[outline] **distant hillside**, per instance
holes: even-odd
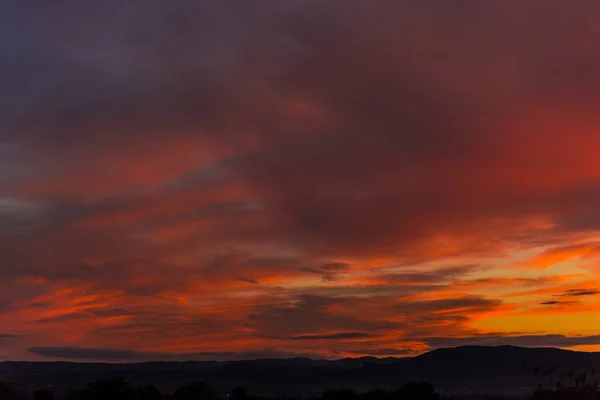
[[[528,394],[540,384],[550,386],[559,381],[567,385],[575,379],[585,373],[588,380],[596,379],[596,371],[600,371],[600,353],[575,352],[551,348],[523,348],[510,346],[488,347],[466,346],[464,347],[438,349],[413,358],[392,358],[378,359],[373,357],[335,360],[313,360],[304,358],[251,360],[228,362],[158,362],[126,364],[77,363],[57,362],[39,363],[17,362],[0,363],[0,379],[28,389],[49,385],[53,385],[61,391],[67,391],[94,379],[112,376],[122,376],[136,383],[152,383],[166,391],[195,380],[202,380],[222,392],[227,392],[236,385],[246,385],[252,392],[269,394],[277,393],[284,389],[300,393],[312,392],[334,387],[346,386],[362,390],[372,388],[391,388],[396,387],[411,379],[428,380],[445,393],[475,393]]]

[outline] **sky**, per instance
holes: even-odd
[[[600,84],[600,3],[595,0],[488,0],[484,1],[244,0],[1,0],[0,11],[0,360],[142,361],[149,360],[223,360],[269,357],[309,357],[410,356],[441,347],[468,345],[550,346],[585,351],[600,350]]]

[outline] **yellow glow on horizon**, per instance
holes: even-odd
[[[571,314],[567,313],[550,315],[546,314],[534,315],[494,315],[488,318],[481,318],[473,322],[473,327],[479,329],[490,331],[505,332],[518,332],[526,334],[561,334],[570,336],[581,334],[597,334],[600,330],[600,319],[597,312],[588,312],[584,313],[575,313]]]

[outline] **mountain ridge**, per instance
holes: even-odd
[[[596,354],[600,355],[600,352],[589,352],[551,347],[529,347],[510,345],[465,345],[453,347],[441,347],[413,356],[405,356],[401,357],[387,356],[384,357],[374,356],[349,357],[329,359],[325,358],[293,357],[286,358],[282,357],[272,357],[231,360],[167,360],[131,361],[132,362],[86,361],[70,361],[62,360],[40,361],[33,361],[11,360],[0,361],[0,365],[5,364],[66,364],[89,365],[132,365],[155,364],[183,364],[187,363],[206,364],[222,364],[244,362],[260,362],[271,361],[275,363],[283,361],[316,362],[329,362],[358,361],[387,361],[414,359],[442,352],[453,351],[496,349],[515,349],[539,351],[540,350],[580,354]]]
[[[352,387],[359,391],[377,388],[390,389],[414,379],[428,381],[447,393],[492,393],[529,394],[539,385],[553,386],[558,381],[568,385],[574,377],[588,370],[600,370],[600,352],[582,352],[546,347],[535,348],[512,346],[461,346],[453,348],[441,348],[413,357],[391,358],[363,357],[332,360],[319,360],[307,358],[273,359],[262,359],[218,362],[212,361],[159,361],[128,363],[83,363],[62,361],[54,362],[0,362],[0,379],[24,386],[44,387],[50,385],[66,392],[93,380],[114,376],[121,376],[138,384],[153,384],[165,391],[200,379],[225,394],[238,385],[246,386],[252,393],[273,394],[283,390],[304,393],[339,387]]]

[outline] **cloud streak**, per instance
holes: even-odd
[[[31,353],[45,358],[56,359],[95,361],[124,362],[163,361],[227,361],[251,359],[274,358],[288,358],[306,356],[306,355],[274,350],[264,350],[248,352],[206,352],[183,354],[141,352],[126,350],[95,348],[63,347],[35,347],[27,349]]]

